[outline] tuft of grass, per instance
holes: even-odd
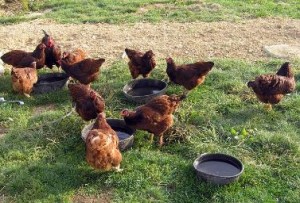
[[[48,0],[34,1],[22,0],[23,7],[23,11],[37,11],[42,12],[50,9],[51,11],[44,14],[44,18],[54,19],[58,22],[63,23],[106,23],[115,24],[141,22],[155,22],[168,21],[185,22],[204,21],[208,22],[215,21],[233,21],[243,19],[248,19],[266,17],[283,17],[299,19],[300,17],[299,11],[300,7],[298,0],[274,1],[266,0],[262,1],[244,0],[246,1],[226,0],[205,0],[201,1],[191,0],[184,1],[176,0],[148,0],[120,1],[106,0],[102,1],[90,0],[83,1],[63,0]],[[0,21],[2,24],[19,22],[26,20],[26,12],[21,12],[16,16],[6,17]]]
[[[169,143],[160,149],[155,145],[149,144],[149,132],[137,131],[133,148],[123,153],[122,173],[100,172],[89,167],[85,160],[84,144],[80,136],[81,130],[85,124],[75,113],[62,120],[58,120],[71,110],[71,102],[67,88],[45,95],[34,95],[30,98],[24,98],[12,92],[9,73],[0,78],[0,94],[9,99],[23,99],[25,103],[24,107],[13,104],[0,104],[0,126],[7,128],[7,132],[0,140],[0,182],[1,200],[17,202],[71,202],[79,193],[82,198],[97,197],[108,191],[110,199],[115,202],[273,202],[297,202],[300,198],[300,144],[300,118],[299,79],[295,93],[286,96],[271,112],[266,111],[250,89],[246,87],[246,82],[263,73],[274,73],[283,61],[276,60],[268,62],[248,62],[239,60],[215,59],[215,66],[202,85],[191,92],[186,100],[184,100],[175,114],[175,124],[169,133]],[[200,153],[219,152],[229,154],[238,158],[244,163],[245,171],[237,182],[221,187],[197,180],[192,164]],[[128,102],[122,92],[122,88],[131,78],[125,62],[117,61],[101,73],[100,79],[91,85],[105,98],[107,117],[120,118],[119,112],[124,108],[134,109],[138,104]],[[165,75],[165,62],[158,59],[158,65],[151,74],[153,78],[163,79]],[[182,88],[169,83],[167,94],[180,93]],[[294,61],[293,65],[296,78],[300,75],[300,62]],[[36,113],[36,109],[48,105],[55,107],[51,111],[47,110]],[[181,62],[190,62],[183,59]]]

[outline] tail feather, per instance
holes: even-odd
[[[131,49],[126,48],[125,50],[126,54],[130,60],[134,55],[135,55],[136,51]]]
[[[210,67],[210,69],[214,66],[214,62],[210,61],[209,61],[205,63],[209,65],[208,66]]]
[[[188,97],[184,94],[180,95],[180,96],[173,94],[174,95],[170,95],[170,99],[173,101],[179,102],[185,99],[186,98]]]
[[[255,86],[255,82],[253,81],[249,81],[247,84],[248,87],[251,88],[249,87],[254,87]]]
[[[50,37],[49,36],[46,31],[42,29],[43,32],[46,37]]]
[[[105,59],[101,58],[94,60],[98,67],[102,65],[105,61]]]
[[[285,62],[285,64],[284,62],[278,71],[277,71],[276,75],[285,76],[285,77],[289,77],[291,73],[290,72],[290,64],[289,62]]]

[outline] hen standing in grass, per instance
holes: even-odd
[[[4,63],[0,57],[0,76],[2,76],[3,75],[5,71],[4,70]],[[2,56],[2,52],[0,52],[0,56]]]
[[[163,133],[173,125],[173,113],[176,109],[180,102],[185,97],[174,95],[169,96],[167,95],[162,95],[154,98],[146,104],[141,106],[137,107],[135,111],[130,111],[126,109],[121,112],[121,116],[123,116],[124,120],[128,126],[136,129],[145,130],[154,134],[151,135],[151,143],[153,139],[153,135],[158,136],[159,138],[159,146],[163,146]]]
[[[17,68],[13,67],[11,71],[11,77],[13,90],[20,93],[25,95],[26,97],[30,97],[30,93],[32,92],[33,86],[37,81],[38,79],[36,67],[36,62],[32,62],[31,66],[30,67],[22,68]]]
[[[13,50],[9,52],[8,52],[1,56],[2,61],[7,64],[11,65],[14,67],[19,68],[30,67],[33,62],[36,62],[36,68],[39,69],[45,66],[45,48],[46,48],[45,44],[41,43],[40,43],[33,52],[28,52],[21,50]]]
[[[60,66],[59,61],[61,58],[61,50],[60,46],[56,44],[52,37],[47,34],[43,29],[44,36],[41,41],[46,45],[45,54],[46,55],[45,64],[48,68],[52,69],[53,65],[55,65],[59,68]]]
[[[99,169],[103,171],[107,171],[113,169],[117,171],[123,171],[120,168],[120,164],[122,160],[122,155],[118,147],[119,143],[119,139],[116,133],[110,126],[107,122],[106,118],[104,113],[99,113],[92,129],[87,134],[85,139],[86,145],[86,159],[89,164],[94,168]]]
[[[295,80],[294,76],[292,72],[291,66],[289,62],[285,62],[277,72],[274,76],[274,74],[268,74],[257,76],[254,81],[250,81],[247,83],[248,87],[252,88],[255,93],[257,97],[261,102],[266,103],[266,108],[270,110],[272,109],[272,105],[275,104],[279,103],[280,101],[284,96],[286,94],[293,92],[295,89],[296,83],[295,85]]]
[[[83,120],[88,121],[96,118],[98,114],[104,111],[105,105],[104,99],[95,91],[93,89],[86,85],[80,84],[69,84],[68,86],[72,99],[75,104],[75,107],[76,111]]]
[[[166,60],[167,64],[167,68],[166,71],[169,78],[172,82],[176,84],[181,85],[185,88],[184,95],[187,95],[188,92],[204,82],[205,78],[208,73],[212,68],[214,65],[214,63],[209,61],[210,62],[197,62],[192,64],[176,65],[173,59],[171,58],[167,58]]]
[[[130,61],[128,63],[129,68],[133,79],[135,79],[140,75],[142,75],[144,79],[145,78],[149,76],[151,71],[155,68],[156,64],[154,57],[155,56],[152,50],[147,51],[146,53],[142,53],[138,51],[133,50],[126,48],[125,51]]]
[[[105,62],[105,59],[101,58],[97,59],[88,58],[73,64],[69,64],[65,59],[60,60],[61,66],[64,71],[70,76],[81,83],[87,85],[96,80],[97,80],[100,70],[101,65]]]

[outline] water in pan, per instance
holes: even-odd
[[[126,129],[119,127],[112,126],[114,127],[112,127],[113,129],[117,134],[119,138],[119,140],[123,140],[131,136],[126,130]]]
[[[125,132],[121,131],[116,131],[117,134],[119,138],[119,140],[123,140],[129,137],[130,135]]]
[[[51,77],[39,79],[38,83],[50,83],[60,81],[66,79],[63,77],[53,77],[55,76]]]
[[[143,87],[141,88],[136,88],[132,89],[127,92],[129,95],[136,96],[143,96],[148,95],[155,94],[161,91],[161,89],[159,89],[156,87]]]
[[[222,161],[216,160],[213,160],[211,161],[200,162],[202,163],[198,164],[197,169],[198,170],[207,174],[218,176],[233,176],[238,174],[241,170],[235,166],[230,163]]]

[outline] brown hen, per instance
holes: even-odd
[[[251,87],[260,101],[267,104],[266,107],[270,110],[272,109],[272,105],[275,104],[279,103],[284,96],[286,94],[290,93],[294,91],[296,86],[295,81],[294,75],[293,75],[290,63],[286,62],[281,67],[274,76],[274,74],[268,74],[257,76],[254,81],[250,81],[247,83],[248,87]]]
[[[73,64],[68,64],[66,60],[64,59],[60,60],[62,69],[70,76],[76,80],[83,84],[89,84],[97,79],[100,72],[100,68],[101,66],[105,61],[106,60],[101,58],[97,59],[88,58]]]
[[[86,58],[86,54],[83,50],[78,48],[73,51],[69,52],[63,52],[63,57],[62,57],[64,60],[65,61],[69,64],[73,64],[81,61]]]
[[[208,73],[212,68],[214,65],[214,63],[209,61],[210,62],[198,62],[190,64],[178,65],[177,66],[172,58],[167,58],[166,60],[167,64],[167,68],[166,70],[167,74],[169,77],[170,81],[171,81],[176,84],[181,85],[185,88],[184,95],[187,95],[188,92],[204,82],[205,78]]]
[[[117,171],[121,171],[120,166],[122,159],[122,155],[118,147],[119,139],[116,133],[109,125],[106,120],[104,113],[99,113],[92,130],[90,130],[85,139],[86,143],[86,159],[89,164],[94,168],[99,169],[103,171],[107,171],[113,169]]]
[[[149,76],[151,71],[155,68],[156,64],[156,62],[154,58],[155,55],[152,50],[150,50],[144,53],[126,48],[125,51],[130,61],[128,63],[129,68],[133,79],[135,79],[140,75],[142,75],[144,79],[145,78]]]
[[[130,111],[126,109],[121,112],[121,116],[123,116],[124,120],[128,126],[136,129],[143,130],[147,131],[154,134],[154,135],[159,137],[159,146],[163,146],[163,133],[173,125],[173,113],[176,109],[180,102],[185,97],[181,97],[174,95],[169,96],[167,95],[162,95],[154,98],[146,104],[138,107],[134,111]],[[151,142],[153,138],[153,135],[151,135]]]
[[[69,84],[68,86],[72,99],[75,104],[75,107],[76,111],[83,120],[88,121],[96,118],[98,114],[104,111],[105,105],[104,99],[95,91],[93,89],[86,85],[80,84]]]
[[[17,68],[13,67],[11,71],[11,77],[13,90],[19,93],[23,94],[27,97],[30,97],[30,93],[32,92],[33,86],[37,81],[38,79],[36,67],[36,62],[32,62],[31,66],[30,67],[22,68]]]
[[[14,67],[20,68],[29,67],[31,66],[32,62],[36,62],[36,68],[39,69],[45,66],[45,48],[46,48],[45,44],[41,43],[42,44],[39,44],[33,52],[28,52],[20,50],[13,50],[9,52],[8,52],[1,56],[2,61],[7,64],[11,65]]]
[[[52,37],[47,34],[43,29],[44,36],[41,41],[46,45],[45,54],[46,55],[45,60],[45,64],[48,68],[52,69],[53,65],[55,65],[59,68],[60,66],[59,61],[61,58],[61,49],[59,45],[57,44],[56,43]]]

